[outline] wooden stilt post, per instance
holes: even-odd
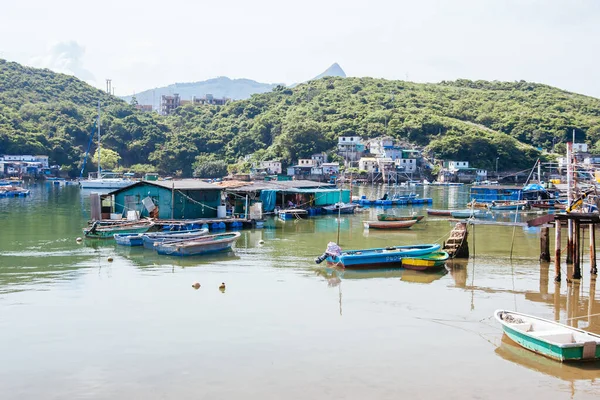
[[[594,275],[597,275],[596,255],[595,252],[595,224],[591,223],[593,224],[589,224],[590,236],[590,273]]]
[[[561,271],[560,267],[561,251],[561,220],[555,220],[555,258],[554,262],[555,270],[555,279],[554,277],[555,282],[561,282]]]
[[[574,266],[573,279],[581,279],[581,268],[580,252],[581,246],[580,229],[580,225],[578,221],[574,221],[574,228],[575,230],[573,238],[574,243],[573,248],[574,246],[574,258],[573,256]]]
[[[542,227],[541,229],[540,242],[540,256],[539,260],[543,262],[548,262],[550,261],[550,257],[549,234],[549,227]]]
[[[569,219],[568,222],[568,228],[567,232],[568,236],[567,241],[567,248],[566,263],[568,264],[572,264],[573,262],[573,224],[574,226],[573,220]]]

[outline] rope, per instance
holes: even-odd
[[[201,205],[202,207],[206,207],[212,210],[217,210],[217,208],[212,207],[196,200],[188,196],[184,193],[179,190],[177,190],[178,193],[190,201],[197,204]]]
[[[584,316],[568,318],[565,320],[567,321],[579,319],[588,318],[599,316],[600,316],[600,313],[595,313],[597,314],[592,314]]]

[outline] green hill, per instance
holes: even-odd
[[[48,154],[52,164],[58,164],[76,176],[83,159],[96,122],[98,101],[100,101],[102,113],[101,123],[103,136],[103,146],[119,151],[122,165],[144,164],[159,143],[164,141],[165,133],[168,129],[157,117],[139,112],[121,100],[91,86],[72,76],[52,72],[48,70],[30,68],[0,59],[0,154]],[[92,154],[97,144],[93,143]]]
[[[389,135],[419,146],[424,146],[437,157],[470,161],[475,167],[494,168],[496,157],[500,157],[499,169],[528,168],[541,153],[535,148],[560,149],[576,129],[577,141],[585,141],[600,153],[600,100],[539,84],[524,82],[493,82],[461,80],[436,84],[424,84],[368,78],[339,78],[327,77],[290,88],[279,86],[270,92],[254,95],[249,99],[229,103],[224,106],[181,107],[168,117],[140,113],[121,100],[95,89],[73,77],[25,67],[0,60],[0,153],[41,153],[50,155],[51,162],[76,168],[83,157],[93,126],[98,98],[102,102],[104,139],[102,145],[119,152],[122,166],[152,163],[163,173],[191,175],[195,164],[209,160],[223,160],[230,164],[237,162],[240,157],[252,154],[255,160],[281,158],[286,164],[319,151],[332,151],[341,135],[359,135],[365,138]]]
[[[256,153],[256,159],[281,158],[286,162],[334,148],[338,137],[344,135],[357,135],[368,138],[386,134],[425,147],[440,158],[467,160],[477,167],[493,168],[496,157],[500,157],[500,169],[528,168],[539,155],[538,147],[549,150],[557,143],[565,142],[575,128],[578,141],[586,141],[595,147],[600,137],[600,100],[563,91],[549,86],[524,82],[491,82],[462,80],[435,84],[423,84],[367,78],[324,78],[291,88],[278,87],[272,92],[253,96],[247,100],[234,102],[221,107],[194,108],[184,106],[168,119],[168,124],[177,128],[168,139],[168,147],[195,154],[199,152],[215,153],[230,162],[241,156]],[[193,162],[192,158],[178,160],[180,168]]]

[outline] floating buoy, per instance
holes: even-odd
[[[219,290],[224,291],[226,288],[224,281],[219,287]]]
[[[195,289],[199,289],[201,286],[199,282],[194,282],[192,285],[193,288]]]
[[[261,245],[265,243],[265,241],[263,240],[259,240],[258,243],[259,244]]]
[[[81,237],[77,237],[76,240],[76,242],[79,242],[77,243],[82,242],[82,238]]]
[[[108,257],[107,260],[109,262],[113,262],[113,257]]]

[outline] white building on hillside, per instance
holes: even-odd
[[[265,169],[267,173],[272,174],[281,174],[282,172],[282,165],[280,161],[261,161],[260,163],[260,167],[261,169]]]
[[[335,175],[339,173],[339,167],[340,169],[339,163],[324,163],[321,165],[323,172],[323,174],[328,175]]]
[[[345,161],[353,162],[357,161],[362,155],[364,153],[365,147],[360,136],[343,136],[338,138],[338,154],[343,157]]]
[[[305,167],[312,167],[317,166],[315,160],[311,159],[299,159],[298,162],[298,166]]]
[[[49,168],[49,157],[45,155],[0,155],[0,161],[7,162],[7,163],[12,162],[19,162],[26,163],[39,164],[41,168]]]
[[[315,165],[319,166],[322,164],[327,162],[327,154],[323,152],[323,153],[312,154],[311,158],[315,163]]]
[[[469,168],[469,162],[465,161],[449,161],[448,164],[448,170],[453,171],[466,168]]]
[[[378,172],[378,165],[377,158],[367,157],[361,157],[359,161],[359,170],[363,170],[368,172],[371,173]]]
[[[408,159],[404,158],[406,159],[399,159],[395,160],[395,164],[398,171],[400,172],[411,173],[416,172],[417,168],[417,166],[416,159]]]

